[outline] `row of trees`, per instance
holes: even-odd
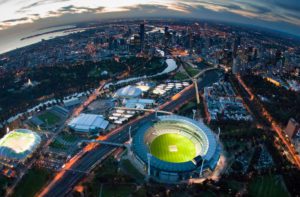
[[[246,84],[249,85],[256,95],[260,95],[265,97],[268,101],[263,102],[263,104],[274,118],[282,124],[286,125],[288,121],[291,117],[295,118],[296,120],[300,120],[300,94],[282,87],[275,86],[275,85],[265,80],[261,76],[249,75],[245,75],[243,78]]]

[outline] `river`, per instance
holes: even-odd
[[[207,71],[201,78],[201,81],[199,86],[197,86],[201,89],[203,89],[205,87],[210,86],[214,83],[219,81],[222,75],[222,72],[219,70],[209,70],[211,71]]]

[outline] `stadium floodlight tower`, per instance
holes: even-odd
[[[197,78],[195,77],[196,78],[192,78],[192,80],[194,84],[196,96],[197,103],[199,106],[200,102],[199,92]]]
[[[151,166],[151,160],[152,154],[151,153],[147,153],[148,164],[147,173],[149,177],[151,172],[151,170],[150,172]]]
[[[219,142],[220,135],[220,131],[221,133],[220,127],[218,127],[218,133],[217,138]]]
[[[202,162],[200,170],[200,177],[203,177],[203,168],[205,160],[206,159],[202,158]]]
[[[197,111],[195,109],[191,110],[193,111],[193,120],[195,120],[196,114]]]
[[[133,143],[132,142],[131,128],[131,125],[129,128],[129,144]]]
[[[155,115],[156,119],[158,116],[157,117],[158,113],[158,108],[156,106],[155,111]]]

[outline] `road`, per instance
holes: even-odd
[[[72,189],[85,175],[88,172],[93,168],[95,163],[102,159],[109,153],[117,147],[106,145],[98,145],[98,143],[91,143],[86,146],[80,153],[72,158],[58,174],[56,174],[54,178],[42,191],[38,196],[51,197],[55,197],[64,196],[69,193]],[[155,112],[149,112],[145,114],[110,132],[108,136],[103,137],[99,137],[99,140],[106,140],[111,142],[120,143],[125,143],[128,139],[128,129],[130,125],[133,130],[145,122],[155,117]],[[188,100],[191,100],[195,95],[195,90],[193,84],[184,89],[169,101],[160,106],[158,110],[167,111],[172,111],[182,105]]]

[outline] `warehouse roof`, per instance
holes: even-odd
[[[73,129],[76,131],[83,132],[87,132],[99,129],[103,129],[102,130],[106,129],[109,123],[109,122],[104,119],[103,116],[94,114],[86,114],[82,113],[77,117],[72,120],[68,125]]]

